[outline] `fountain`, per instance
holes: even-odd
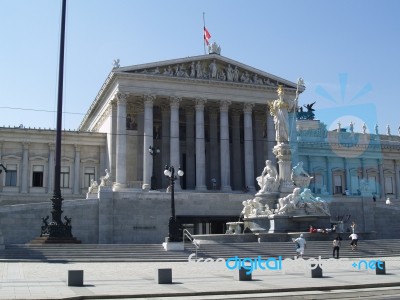
[[[271,114],[274,118],[277,145],[273,148],[273,152],[276,156],[279,167],[279,173],[271,161],[266,160],[264,169],[261,174],[257,179],[260,188],[259,192],[255,194],[255,198],[243,202],[243,208],[242,213],[245,231],[247,227],[254,233],[283,233],[301,231],[307,231],[309,225],[318,228],[325,228],[330,227],[330,215],[328,203],[319,197],[314,197],[311,191],[308,187],[312,178],[303,168],[303,162],[298,162],[292,169],[292,152],[289,142],[289,112],[295,111],[297,107],[297,103],[299,86],[304,84],[301,78],[299,79],[295,99],[292,100],[284,96],[283,86],[278,86],[278,99],[274,100],[269,103]]]

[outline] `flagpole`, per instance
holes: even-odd
[[[204,53],[206,56],[206,47],[205,32],[205,27],[206,29],[205,24],[205,14],[203,11],[203,39]]]

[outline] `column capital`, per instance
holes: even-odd
[[[206,104],[207,100],[206,98],[197,97],[199,98],[195,98],[195,109],[198,110],[204,110],[205,102]]]
[[[255,104],[253,103],[244,103],[243,108],[243,112],[246,113],[252,113],[253,108]]]
[[[231,101],[228,101],[224,100],[220,102],[220,111],[223,112],[228,112],[229,108],[229,106],[231,103]]]
[[[81,146],[77,144],[75,144],[74,147],[76,152],[80,152],[81,148]]]
[[[55,144],[53,143],[48,143],[49,149],[51,151],[55,151]]]
[[[155,95],[147,94],[145,95],[143,95],[144,102],[144,106],[147,107],[152,107],[156,98],[156,96]]]
[[[117,92],[117,93],[115,97],[118,105],[121,104],[126,104],[127,100],[127,98],[128,98],[130,94],[129,93],[121,92]]]
[[[28,150],[30,145],[30,142],[26,141],[22,142],[23,151],[24,150]]]
[[[169,98],[170,102],[170,107],[173,108],[179,108],[179,105],[182,99],[181,97],[173,96],[172,96]]]

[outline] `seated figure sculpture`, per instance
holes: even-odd
[[[111,175],[111,174],[108,170],[107,168],[105,171],[106,175],[105,176],[101,176],[100,179],[101,183],[100,186],[112,186]]]
[[[313,177],[308,174],[304,169],[303,166],[303,162],[300,161],[297,165],[292,168],[291,178],[295,185],[303,189],[308,187],[310,183],[310,182]]]
[[[295,188],[292,193],[292,194],[287,195],[286,197],[280,198],[278,200],[279,204],[279,208],[277,214],[280,215],[285,214],[298,208],[299,203],[301,200],[301,193],[300,195],[301,189],[299,188]]]
[[[273,163],[269,160],[265,161],[265,166],[262,172],[261,176],[257,177],[256,179],[261,189],[259,191],[256,195],[259,195],[264,194],[268,192],[274,192],[278,191],[279,186],[279,182],[278,173],[276,167],[271,164]]]
[[[309,213],[319,213],[325,215],[330,215],[329,207],[328,206],[327,202],[322,199],[319,197],[314,197],[312,194],[310,189],[306,188],[305,188],[301,195],[302,198],[304,203],[306,203],[306,211]]]

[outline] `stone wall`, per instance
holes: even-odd
[[[111,188],[100,187],[100,199],[63,200],[63,216],[72,217],[72,232],[75,237],[85,243],[162,243],[168,234],[168,222],[171,212],[171,194],[163,192],[144,192],[129,190],[112,193]],[[369,231],[377,231],[377,238],[400,238],[400,208],[397,204],[391,205],[385,205],[383,201],[374,202],[368,197],[336,197],[331,199],[330,205],[332,220],[338,215],[351,215],[349,221],[345,226],[345,231],[353,221],[357,223],[356,231],[360,232]],[[42,217],[51,216],[51,203],[49,199],[48,202],[17,205],[10,205],[0,206],[0,230],[3,235],[5,244],[19,244],[26,243],[39,236],[42,223]],[[201,216],[238,216],[243,208],[242,201],[253,197],[249,194],[201,193],[184,192],[176,192],[175,197],[176,216],[194,215]]]

